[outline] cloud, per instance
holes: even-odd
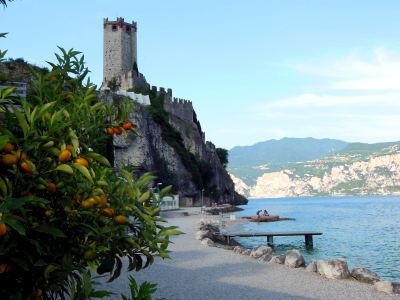
[[[315,63],[300,63],[292,65],[294,69],[302,73],[314,76],[333,79],[336,80],[327,87],[334,90],[364,90],[368,91],[377,90],[400,90],[400,55],[394,52],[389,51],[383,47],[378,47],[373,50],[372,54],[368,55],[363,55],[358,51],[353,51],[348,55],[341,58],[323,62]]]

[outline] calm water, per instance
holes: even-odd
[[[280,253],[293,248],[299,249],[307,261],[318,258],[343,258],[347,260],[350,268],[357,267],[366,267],[378,273],[381,277],[394,281],[400,281],[400,197],[389,196],[375,197],[313,197],[270,199],[256,199],[250,200],[248,205],[243,206],[244,210],[236,215],[254,215],[258,209],[267,209],[273,215],[295,218],[295,221],[287,221],[268,223],[243,223],[234,225],[230,230],[237,231],[321,231],[323,236],[314,236],[314,249],[310,250],[305,249],[304,237],[273,237],[276,245],[276,252]],[[250,248],[256,245],[266,244],[266,237],[261,238],[243,238],[239,241],[245,246]]]

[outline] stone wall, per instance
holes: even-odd
[[[170,114],[183,120],[187,122],[193,122],[194,120],[193,116],[194,112],[193,106],[191,101],[174,97],[173,98],[172,89],[166,89],[163,87],[158,88],[153,85],[151,89],[153,93],[162,94],[164,95],[164,109]]]
[[[119,18],[115,21],[110,21],[106,17],[103,22],[104,28],[104,39],[103,78],[103,88],[107,87],[107,83],[115,77],[121,85],[121,90],[127,90],[134,87],[134,81],[136,78],[139,85],[142,83],[144,76],[138,72],[137,67],[137,24],[134,22],[130,23],[126,23],[123,18]]]

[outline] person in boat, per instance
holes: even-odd
[[[259,210],[256,212],[257,218],[257,220],[260,221],[261,216],[260,215],[262,211],[263,210]]]
[[[269,214],[267,210],[265,209],[264,208],[263,215],[265,216],[269,216]]]

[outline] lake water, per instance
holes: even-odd
[[[232,226],[229,231],[321,231],[323,235],[314,237],[314,249],[310,250],[305,249],[304,237],[274,237],[275,251],[281,253],[294,248],[300,250],[308,263],[311,259],[330,258],[343,258],[347,260],[350,270],[354,267],[366,267],[376,272],[383,278],[393,281],[400,281],[400,197],[394,196],[373,196],[363,197],[311,197],[268,199],[251,199],[247,205],[241,207],[245,209],[235,215],[254,215],[258,209],[267,209],[270,214],[285,217],[295,218],[295,221],[286,221],[267,223],[239,223]],[[266,245],[266,236],[257,238],[242,238],[237,240],[248,248],[258,245]]]

